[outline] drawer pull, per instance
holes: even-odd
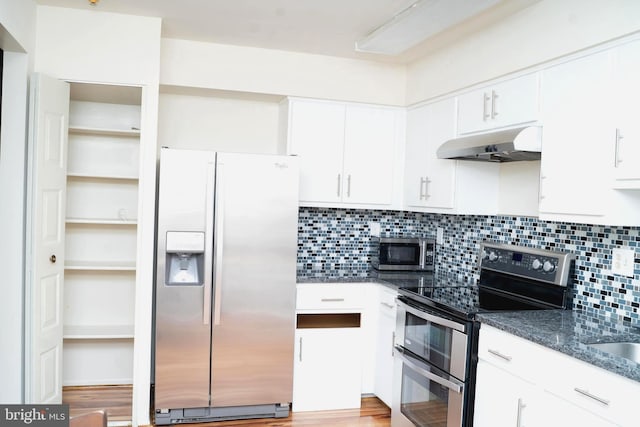
[[[584,396],[594,400],[606,406],[610,405],[610,401],[606,399],[597,396],[590,393],[589,391],[575,387],[574,390],[575,391],[580,394]]]
[[[488,349],[488,352],[493,355],[498,357],[508,362],[512,361],[512,357],[507,355],[505,355],[496,350]]]
[[[321,302],[343,302],[346,300],[343,298],[323,298],[322,297]]]
[[[393,309],[395,305],[384,302],[381,302],[380,304],[385,307],[390,308],[388,309]]]

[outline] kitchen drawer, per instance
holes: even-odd
[[[366,300],[365,285],[360,283],[354,284],[315,284],[297,284],[297,297],[296,308],[298,312],[308,310],[325,312],[327,311],[331,312],[360,311],[364,308]]]
[[[582,361],[552,350],[549,350],[554,356],[547,368],[550,374],[545,389],[549,392],[595,414],[622,426],[637,425],[637,401],[640,394],[640,384]],[[540,365],[542,369],[546,365]]]
[[[544,372],[536,367],[545,367],[551,355],[549,350],[528,340],[507,333],[485,324],[481,326],[478,347],[478,357],[483,360],[492,364],[521,378],[529,381],[535,384],[540,384],[544,376]]]

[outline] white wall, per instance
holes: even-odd
[[[449,46],[434,52],[428,56],[409,65],[407,72],[407,106],[411,104],[554,59],[640,30],[640,0],[543,0],[494,25],[462,39]]]
[[[26,158],[28,78],[35,36],[36,3],[31,0],[3,0],[0,4],[0,46],[5,52],[4,57],[2,110],[0,140],[0,234],[2,241],[0,245],[0,269],[2,276],[0,283],[0,340],[2,347],[0,354],[0,402],[8,404],[23,403],[23,331],[24,246]]]
[[[234,97],[229,94],[215,94],[198,96],[164,92],[160,95],[159,114],[158,145],[176,148],[195,149],[236,152],[279,154],[278,143],[278,123],[279,105],[277,100],[257,100]]]
[[[235,91],[341,100],[391,105],[405,105],[405,67],[401,65],[384,64],[375,62],[309,54],[172,39],[162,39],[161,84]]]
[[[2,0],[0,3],[0,48],[16,52],[31,52],[34,45],[35,33],[35,27],[36,5],[34,0]]]
[[[101,12],[96,10],[86,10],[39,6],[37,14],[37,25],[35,71],[41,71],[58,78],[70,80],[138,84],[153,84],[158,82],[161,20],[157,18],[135,16]]]
[[[161,19],[101,12],[87,5],[87,9],[71,9],[43,6],[37,7],[37,21],[35,70],[64,80],[136,85],[142,87],[142,103],[140,169],[139,185],[141,189],[138,210],[138,239],[134,354],[133,425],[149,425],[151,351],[151,334],[155,216],[155,185],[157,150],[157,118],[159,90]]]

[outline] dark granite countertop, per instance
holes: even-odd
[[[588,346],[587,344],[599,342],[640,342],[640,327],[621,322],[605,321],[578,311],[562,310],[538,310],[532,311],[500,312],[478,314],[478,319],[483,323],[594,365],[627,378],[640,382],[640,365],[629,360]],[[430,277],[431,273],[424,274],[416,273],[383,273],[372,270],[357,271],[351,270],[298,270],[297,283],[358,283],[365,282],[378,283],[394,289],[403,286],[414,286],[421,277]]]
[[[640,382],[640,365],[630,360],[587,346],[591,343],[618,342],[633,342],[640,343],[640,328],[626,323],[596,319],[579,311],[561,310],[542,310],[538,311],[502,312],[478,314],[478,319],[483,323],[573,357],[630,379]]]
[[[298,270],[297,275],[297,283],[357,283],[366,282],[382,284],[393,289],[401,287],[416,286],[424,279],[430,280],[434,273],[398,272],[381,272],[371,269],[362,271],[348,270]]]

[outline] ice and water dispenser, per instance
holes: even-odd
[[[205,232],[181,232],[169,231],[166,235],[166,276],[165,281],[166,285],[179,286],[196,286],[203,285],[204,281],[203,269],[204,265],[205,241]]]

